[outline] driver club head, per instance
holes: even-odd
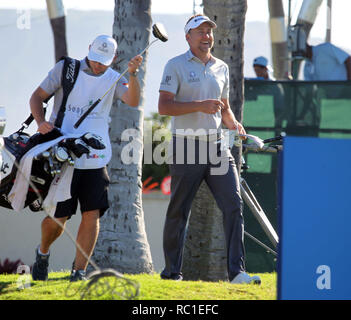
[[[163,42],[169,41],[168,40],[168,35],[162,23],[155,23],[152,27],[152,32],[154,36]]]

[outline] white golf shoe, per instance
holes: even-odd
[[[259,276],[250,276],[245,272],[241,272],[230,282],[233,284],[256,284],[260,285],[261,284],[261,280]]]

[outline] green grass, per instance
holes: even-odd
[[[139,284],[139,291],[138,300],[276,300],[276,273],[265,273],[260,275],[262,282],[261,286],[255,285],[234,285],[227,282],[186,281],[178,282],[167,280],[161,280],[158,274],[151,274],[125,275],[126,278]],[[0,275],[0,300],[80,300],[88,282],[82,282],[70,283],[68,279],[69,272],[56,272],[49,274],[49,280],[45,282],[39,281],[32,281],[29,275]],[[124,292],[123,281],[112,278],[100,280],[100,285],[91,289],[92,295],[84,298],[99,300],[108,300],[121,297],[111,294],[112,290],[118,293]]]

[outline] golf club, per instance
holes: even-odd
[[[152,32],[155,38],[152,42],[150,42],[147,46],[139,55],[143,55],[150,46],[157,41],[160,40],[164,42],[168,41],[168,36],[163,24],[159,23],[155,23],[152,27]],[[102,97],[96,100],[89,108],[79,119],[74,125],[74,129],[75,127],[77,129],[82,122],[91,112],[98,104],[108,93],[128,71],[128,67],[126,70],[122,72],[118,78]]]

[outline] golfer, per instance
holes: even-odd
[[[251,277],[245,272],[244,259],[242,200],[240,194],[238,175],[234,160],[230,152],[229,148],[223,149],[221,141],[221,122],[225,124],[228,129],[237,130],[242,134],[246,134],[244,128],[236,119],[229,105],[229,72],[227,64],[212,55],[211,50],[214,41],[213,30],[217,24],[204,15],[195,15],[189,19],[185,26],[185,37],[190,48],[187,52],[169,60],[164,70],[162,81],[160,87],[159,102],[158,106],[160,114],[172,116],[172,128],[173,138],[170,153],[172,160],[170,165],[171,181],[171,197],[167,212],[163,236],[163,243],[165,262],[165,267],[161,274],[161,279],[183,280],[181,271],[186,227],[192,202],[201,183],[205,180],[213,194],[216,201],[224,216],[224,229],[226,242],[228,277],[232,283],[261,283],[258,276]],[[226,170],[216,171],[218,164],[210,160],[220,157],[220,166]],[[205,149],[207,153],[201,152]]]
[[[100,35],[90,44],[88,56],[80,61],[80,69],[74,86],[67,99],[64,116],[61,127],[62,133],[83,133],[90,132],[101,136],[107,148],[102,150],[94,150],[94,154],[88,156],[84,155],[75,161],[75,166],[71,186],[71,198],[66,201],[58,203],[54,216],[63,226],[76,212],[79,200],[82,216],[77,237],[77,242],[89,258],[92,254],[99,232],[99,219],[108,208],[108,192],[109,179],[106,167],[111,158],[111,148],[108,131],[109,125],[109,113],[114,100],[119,99],[131,106],[138,106],[140,97],[140,87],[136,75],[143,58],[139,55],[131,59],[128,64],[129,82],[123,77],[116,85],[114,89],[109,92],[76,130],[73,126],[82,114],[93,102],[102,97],[118,78],[120,74],[109,67],[116,58],[117,43],[111,36]],[[63,61],[59,61],[31,96],[30,103],[31,111],[38,125],[38,131],[43,134],[50,132],[53,128],[60,109],[63,93],[61,81],[63,66]],[[63,233],[63,229],[50,217],[46,217],[42,222],[41,229],[41,242],[36,251],[36,258],[32,271],[32,280],[47,280],[48,276],[49,250],[53,242]],[[85,279],[85,272],[88,261],[81,252],[77,249],[70,280],[75,281]],[[49,121],[44,120],[43,101],[53,93],[55,93],[54,107]]]

